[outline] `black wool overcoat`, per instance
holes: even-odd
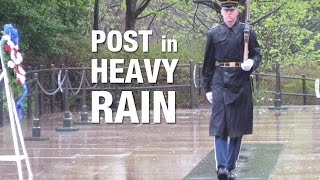
[[[256,69],[257,69],[262,59],[261,50],[256,38],[256,33],[250,28],[249,51],[249,58],[254,60],[254,64],[250,71],[245,71],[239,67],[221,67],[215,64],[218,62],[243,62],[244,38],[244,23],[236,22],[233,27],[229,28],[223,23],[216,27],[211,29],[207,34],[207,39],[202,73],[203,79],[202,86],[206,92],[212,91],[213,98],[212,111],[209,128],[209,135],[213,136],[232,137],[238,137],[247,134],[252,134],[253,124],[253,113],[252,90],[250,78],[250,74]]]

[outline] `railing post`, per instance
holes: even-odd
[[[85,73],[85,69],[83,69],[82,72],[83,73],[81,79],[82,85],[81,83],[82,89],[82,107],[80,115],[80,122],[75,123],[77,124],[93,124],[91,123],[93,122],[89,121],[87,109],[86,102],[86,83],[85,81],[86,77]]]
[[[34,76],[36,79],[37,80],[33,82],[34,84],[34,92],[35,106],[33,124],[32,133],[32,137],[29,137],[23,138],[27,141],[42,141],[49,140],[49,138],[45,137],[41,137],[41,133],[40,120],[40,113],[39,111],[40,107],[38,106],[39,102],[39,87],[36,81],[38,80],[38,74],[36,73],[35,72]],[[31,92],[30,95],[31,97]]]
[[[79,131],[79,128],[73,127],[72,126],[72,116],[70,111],[69,110],[69,83],[68,70],[65,70],[65,80],[63,84],[64,89],[63,91],[64,97],[63,95],[64,103],[64,109],[65,111],[64,116],[63,125],[62,127],[58,127],[57,126],[56,131],[64,132],[75,131]]]
[[[63,93],[64,93],[63,99],[64,103],[64,111],[68,111],[69,113],[69,93],[68,82],[69,84],[68,70],[64,70],[65,81],[64,81],[63,85],[64,89]]]
[[[0,127],[3,127],[4,125],[4,118],[3,103],[3,89],[4,85],[1,84],[3,82],[1,81],[0,81],[1,86],[0,87]],[[0,70],[0,75],[2,72],[2,70]]]
[[[303,105],[306,105],[307,103],[307,98],[306,93],[307,95],[306,88],[306,78],[304,74],[302,76],[302,83],[303,97]]]
[[[257,70],[255,75],[256,81],[256,90],[259,91],[260,85],[260,74],[259,70]]]
[[[61,71],[60,76],[60,81],[64,80],[63,79],[64,75],[64,64],[61,64],[60,67],[60,73]],[[63,94],[62,93],[61,100],[61,110],[62,112],[65,111],[64,108]],[[59,83],[61,82],[58,82],[58,85],[59,87]]]
[[[195,103],[196,99],[195,97],[196,93],[194,81],[195,80],[194,73],[194,65],[192,59],[190,62],[190,108],[194,108],[195,107]]]
[[[287,107],[281,107],[282,105],[282,101],[281,84],[281,78],[279,69],[279,65],[278,62],[274,63],[273,66],[275,66],[276,72],[276,87],[275,98],[274,107],[272,108],[267,108],[270,110],[287,110]]]
[[[56,89],[55,76],[55,65],[53,64],[51,64],[51,70],[52,68],[51,75],[51,89],[54,90]],[[50,101],[50,105],[51,113],[54,113],[55,111],[55,97],[56,97],[54,93],[53,95],[51,95]]]
[[[29,92],[27,96],[27,118],[28,120],[32,118],[32,89],[31,91],[32,85],[33,83],[31,82],[29,83],[27,83],[27,87]],[[28,80],[32,80],[32,77],[33,75],[31,71],[32,70],[31,66],[29,66],[27,67],[28,71],[27,78]]]
[[[276,67],[276,87],[275,102],[275,108],[280,108],[282,104],[282,100],[281,87],[281,80],[280,78],[279,65],[277,61],[275,65]]]
[[[120,95],[118,94],[120,94],[118,85],[116,85],[115,96],[115,98],[112,104],[112,110],[115,111],[119,108],[118,107],[120,99]]]
[[[198,73],[198,78],[199,76],[198,83],[198,95],[201,95],[202,91],[202,64],[200,63],[198,63],[198,70],[199,68]]]
[[[39,101],[40,111],[39,115],[42,116],[40,115],[44,114],[44,93],[42,90],[40,93],[40,97]],[[40,65],[39,77],[39,81],[42,86],[45,87],[43,84],[43,73],[44,75],[43,70],[43,65]]]

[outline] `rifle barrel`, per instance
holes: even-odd
[[[248,20],[249,22],[250,16],[250,0],[246,0],[246,20]]]

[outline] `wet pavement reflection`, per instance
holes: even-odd
[[[81,129],[77,132],[56,132],[55,128],[62,124],[63,114],[48,114],[41,117],[42,136],[49,137],[49,141],[26,141],[26,146],[35,180],[106,180],[147,180],[204,179],[215,179],[215,168],[213,152],[213,138],[208,136],[208,129],[210,114],[210,106],[205,108],[176,110],[176,124],[131,124],[128,119],[122,124],[109,124],[73,125]],[[266,107],[254,107],[254,134],[244,137],[237,169],[238,179],[301,179],[320,180],[320,106],[313,106],[293,107],[289,106],[287,111],[279,113],[270,110]],[[10,155],[14,153],[9,123],[5,121],[5,127],[0,127],[0,155]],[[15,162],[0,162],[0,179],[8,180],[18,178]],[[30,137],[32,130],[32,121],[22,121],[22,128],[25,137]],[[73,113],[73,121],[79,121],[79,113]],[[23,167],[25,177],[27,177],[27,170]]]

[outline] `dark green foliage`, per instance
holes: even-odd
[[[65,45],[70,41],[76,41],[86,34],[86,26],[83,26],[88,18],[89,13],[84,3],[84,1],[80,0],[69,1],[65,0],[60,1],[36,0],[0,0],[0,22],[1,26],[8,23],[14,24],[20,31],[21,42],[20,47],[25,57],[29,57],[44,56],[49,57],[62,55],[66,52]]]

